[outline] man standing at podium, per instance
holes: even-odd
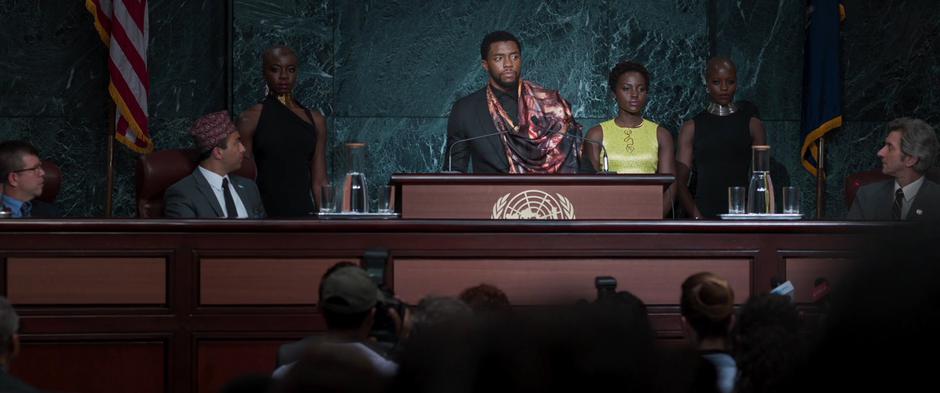
[[[522,57],[521,45],[516,37],[504,30],[486,34],[481,45],[481,65],[489,76],[487,86],[457,101],[454,105],[448,121],[448,134],[443,169],[449,171],[484,173],[545,174],[577,172],[581,147],[581,126],[574,120],[570,106],[557,92],[521,79]]]

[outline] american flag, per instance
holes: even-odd
[[[149,21],[147,0],[86,0],[85,5],[94,18],[96,28],[102,41],[109,47],[109,55],[108,66],[110,77],[108,89],[116,107],[115,126],[115,138],[133,150],[140,153],[149,153],[154,149],[148,127],[148,107],[149,75],[147,65],[147,57]]]

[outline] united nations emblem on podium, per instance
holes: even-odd
[[[508,193],[498,199],[493,206],[491,218],[503,220],[511,219],[534,220],[571,220],[576,218],[573,204],[566,197],[559,193],[553,195],[540,190],[533,189],[524,191],[514,194]]]

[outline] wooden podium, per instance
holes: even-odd
[[[437,173],[433,174],[394,174],[390,181],[395,190],[395,205],[402,219],[499,219],[588,220],[606,219],[617,220],[662,220],[663,189],[674,181],[674,176],[668,175],[479,175]]]

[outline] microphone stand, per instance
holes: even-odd
[[[452,167],[452,163],[453,147],[458,144],[471,141],[488,137],[501,135],[507,132],[497,131],[499,132],[490,133],[473,137],[461,139],[456,141],[452,143],[448,146],[447,154],[448,162],[447,173],[453,173]]]
[[[602,143],[577,135],[567,133],[563,133],[559,131],[545,128],[543,128],[544,132],[561,135],[564,137],[571,137],[581,141],[589,143],[594,144],[600,147],[602,151],[601,162],[602,166],[602,170],[596,173],[601,174],[610,174],[609,169],[609,164],[608,155],[607,151],[605,147]]]

